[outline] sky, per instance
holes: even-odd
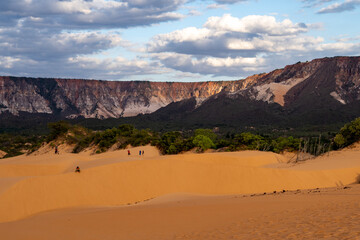
[[[113,80],[176,81],[213,81],[242,79],[251,75],[270,71],[301,61],[309,61],[316,58],[339,56],[360,56],[360,0],[15,0],[0,0],[0,75],[7,76],[66,78]]]

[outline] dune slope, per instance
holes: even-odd
[[[273,153],[250,151],[231,153],[186,154],[174,156],[160,156],[156,149],[149,147],[132,149],[132,156],[127,156],[126,150],[112,152],[100,155],[72,154],[66,153],[58,155],[49,154],[33,156],[24,156],[0,162],[0,222],[13,221],[44,211],[73,207],[106,206],[113,206],[130,204],[172,193],[181,193],[218,195],[252,193],[279,191],[283,189],[290,190],[337,186],[353,183],[360,172],[360,162],[357,158],[358,150],[349,150],[290,167],[277,167],[278,163],[283,161],[282,156]],[[145,149],[145,156],[137,156],[139,149]],[[80,174],[73,171],[78,164],[82,170]],[[331,167],[325,162],[332,162]]]

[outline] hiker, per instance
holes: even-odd
[[[128,150],[128,155],[130,155],[130,150]]]
[[[58,146],[56,144],[55,146],[55,154],[59,154],[58,150]]]
[[[78,173],[76,172],[80,173],[80,169],[78,165],[75,170],[75,173]]]
[[[139,151],[139,156],[141,156],[141,152],[142,153],[140,149]]]
[[[144,155],[144,149],[142,152],[142,155]]]

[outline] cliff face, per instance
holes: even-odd
[[[345,104],[351,103],[360,99],[360,57],[337,57],[331,58],[316,59],[310,62],[302,63],[286,66],[285,68],[276,70],[266,74],[258,75],[245,79],[245,81],[250,81],[252,86],[242,89],[239,93],[246,96],[251,99],[264,101],[270,103],[277,103],[283,106],[289,106],[309,95],[322,96],[328,95],[340,103]]]
[[[5,77],[0,77],[0,114],[6,112],[16,115],[20,112],[54,114],[69,118],[81,116],[88,118],[102,118],[134,116],[140,114],[151,113],[174,102],[195,98],[197,108],[213,96],[221,92],[229,97],[236,96],[255,101],[271,103],[276,103],[285,108],[291,106],[304,106],[314,101],[335,102],[344,105],[350,104],[360,100],[360,57],[336,57],[332,58],[317,59],[310,62],[293,64],[266,74],[255,75],[239,81],[213,82],[176,83],[166,82],[114,81],[80,80],[76,79],[56,79]]]
[[[199,82],[195,83],[143,82],[139,82],[135,81],[131,82],[107,81],[68,79],[43,79],[8,77],[0,77],[0,113],[8,111],[16,116],[20,111],[31,113],[37,113],[60,114],[65,117],[73,117],[82,116],[88,118],[101,118],[134,116],[140,114],[151,113],[171,103],[180,101],[191,98],[195,98],[199,104],[209,97],[222,91],[226,91],[233,92],[240,89],[242,85],[241,81],[233,82]]]

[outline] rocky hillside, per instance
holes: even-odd
[[[224,91],[208,98],[202,105],[195,107],[195,102],[186,101],[170,105],[157,111],[150,117],[152,121],[163,121],[172,120],[178,127],[180,123],[189,127],[193,125],[211,127],[220,126],[238,128],[257,128],[261,126],[268,129],[277,128],[298,128],[317,129],[323,126],[330,126],[337,127],[360,116],[360,57],[336,57],[332,58],[317,59],[310,62],[296,64],[264,74],[252,76],[242,81],[242,88],[233,92]],[[176,112],[176,108],[183,108],[182,112]]]
[[[218,82],[205,82],[187,83],[171,82],[109,81],[69,79],[20,78],[18,77],[0,77],[0,113],[8,112],[16,116],[20,112],[54,114],[69,118],[81,116],[88,118],[101,118],[134,116],[140,114],[151,113],[171,103],[191,98],[195,98],[199,105],[209,97],[222,91],[226,91],[233,92],[241,89],[243,85],[241,81]]]
[[[195,82],[191,83],[169,82],[111,81],[84,80],[5,77],[0,77],[0,115],[37,114],[70,118],[80,117],[101,119],[134,116],[141,114],[153,113],[154,117],[146,118],[158,121],[164,121],[176,119],[180,122],[196,122],[218,124],[271,124],[275,121],[279,123],[300,120],[307,124],[327,122],[347,122],[360,115],[360,57],[336,57],[319,59],[308,62],[294,64],[271,72],[252,76],[242,80],[218,82]]]

